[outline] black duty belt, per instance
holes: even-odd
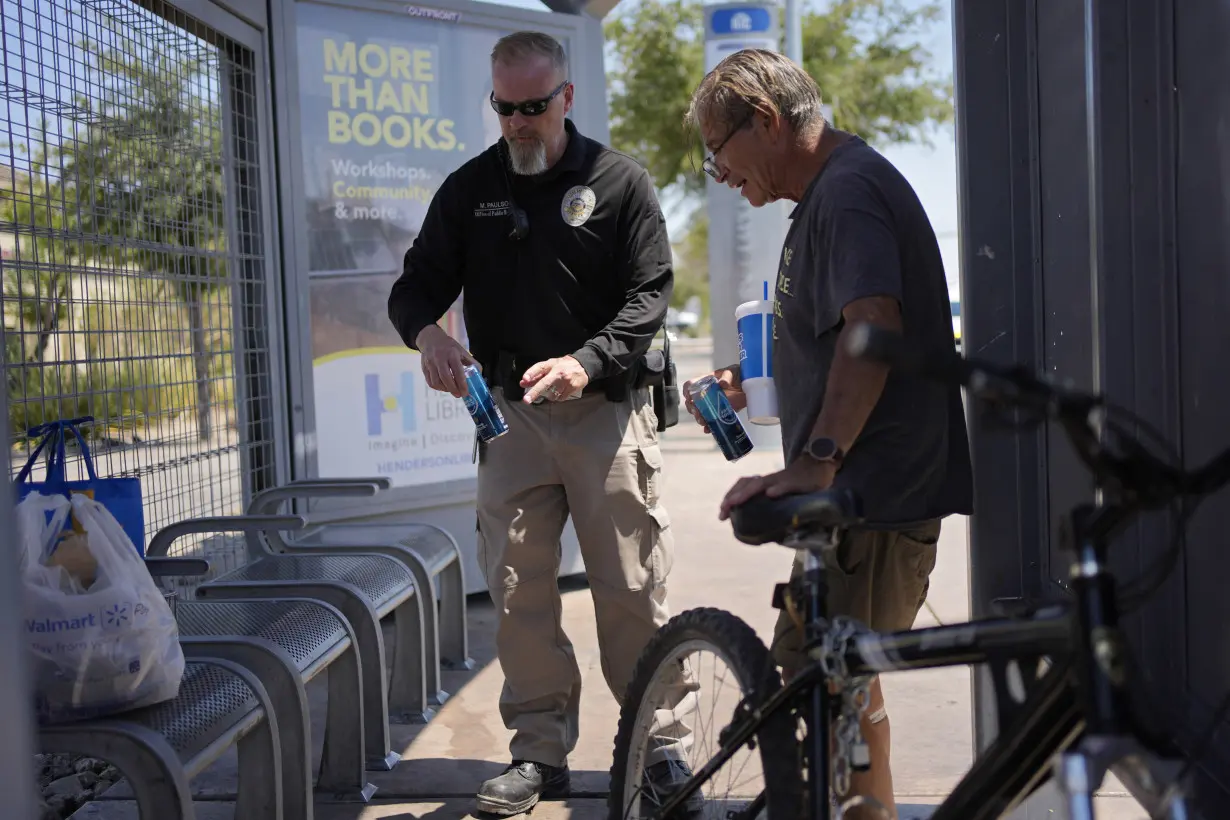
[[[679,391],[675,367],[671,356],[669,335],[665,334],[663,350],[650,349],[628,373],[592,381],[582,390],[582,395],[604,394],[609,402],[625,402],[632,391],[649,388],[658,419],[658,432],[678,424]],[[526,393],[520,384],[521,376],[537,361],[527,361],[510,352],[504,351],[498,354],[494,362],[479,357],[489,388],[502,388],[507,400],[520,402]]]
[[[508,400],[519,401],[524,397],[525,390],[520,383],[522,375],[539,360],[530,361],[503,351],[487,376],[488,385],[492,388],[500,387]],[[582,391],[582,395],[603,394],[608,393],[608,380],[604,379],[590,381]]]

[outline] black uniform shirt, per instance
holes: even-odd
[[[580,134],[570,120],[565,121],[570,140],[563,156],[550,170],[532,177],[505,172],[499,142],[449,175],[431,201],[421,230],[405,255],[403,271],[389,297],[389,316],[405,343],[413,349],[420,330],[437,321],[464,289],[463,312],[473,354],[487,372],[502,350],[514,355],[519,367],[567,354],[577,357],[593,383],[624,373],[637,362],[663,324],[673,285],[672,255],[664,220],[648,172],[633,159]],[[514,202],[528,214],[529,234],[521,240],[511,239],[510,184]]]

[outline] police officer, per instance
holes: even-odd
[[[459,397],[467,393],[463,367],[477,361],[508,424],[508,433],[479,448],[477,532],[479,558],[497,614],[497,654],[506,679],[498,706],[511,732],[511,766],[478,790],[478,810],[507,815],[525,812],[541,798],[569,793],[568,756],[577,742],[581,676],[571,644],[561,626],[557,579],[561,531],[571,514],[591,587],[604,676],[617,701],[623,697],[642,647],[668,618],[666,580],[673,560],[673,541],[663,500],[657,418],[647,387],[646,352],[663,323],[673,286],[672,251],[650,176],[637,162],[581,134],[567,117],[575,96],[565,53],[558,41],[540,32],[518,32],[500,39],[492,51],[492,107],[498,115],[503,139],[447,177],[435,195],[389,298],[389,316],[407,345],[420,352],[424,376],[431,387]],[[690,728],[681,722],[654,728],[658,743],[646,776],[654,790],[667,789],[691,775],[680,760],[690,741]],[[469,352],[436,324],[462,291]]]

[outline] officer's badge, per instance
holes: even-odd
[[[561,214],[565,222],[572,227],[578,227],[584,224],[592,214],[596,203],[596,197],[594,191],[586,186],[574,186],[564,195],[561,205]]]

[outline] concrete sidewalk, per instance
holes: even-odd
[[[428,726],[394,726],[394,748],[403,752],[404,760],[392,773],[368,773],[379,789],[373,804],[361,805],[320,802],[315,816],[321,820],[373,820],[381,818],[449,820],[472,817],[474,791],[482,780],[500,772],[507,761],[507,733],[495,707],[503,678],[494,657],[492,607],[483,595],[470,602],[472,652],[479,668],[469,673],[445,673],[444,688],[453,695]],[[769,604],[773,584],[788,576],[792,553],[778,546],[750,547],[735,542],[726,523],[716,520],[718,500],[738,477],[780,468],[780,453],[757,450],[735,464],[726,463],[707,436],[686,417],[664,436],[666,500],[678,549],[670,582],[671,611],[718,605],[740,615],[768,641],[776,613]],[[893,767],[902,818],[925,818],[967,770],[972,758],[970,675],[965,668],[904,673],[885,677],[884,686],[893,728]],[[542,804],[532,814],[536,820],[604,818],[608,776],[618,712],[602,677],[590,594],[581,580],[563,582],[563,618],[583,673],[582,719],[579,745],[572,759],[574,797]],[[968,617],[967,539],[964,519],[945,521],[938,566],[932,581],[929,604],[942,621],[953,622]],[[198,804],[199,820],[232,819],[236,760],[233,751],[198,780],[204,802]],[[132,802],[104,798],[82,809],[76,817],[137,818]],[[1100,819],[1133,820],[1147,816],[1129,798],[1102,797]],[[324,676],[310,684],[317,760],[323,722]],[[681,381],[709,368],[706,350],[678,355]],[[925,609],[917,625],[935,624],[932,614]]]

